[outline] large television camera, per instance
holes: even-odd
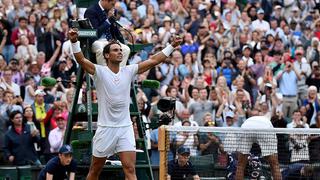
[[[175,99],[170,97],[164,97],[159,100],[157,104],[158,109],[162,112],[159,117],[159,126],[163,125],[167,125],[174,119],[175,115]]]

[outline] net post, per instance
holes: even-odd
[[[166,126],[163,125],[159,127],[158,136],[158,149],[160,153],[159,173],[159,179],[164,180],[162,179],[167,179],[167,152],[168,146],[166,144],[167,137]]]

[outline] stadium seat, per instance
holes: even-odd
[[[0,180],[17,180],[18,178],[18,171],[16,167],[0,167]]]
[[[196,171],[199,175],[201,177],[210,177],[214,176],[214,160],[213,155],[206,155],[202,156],[191,156],[190,159],[191,163],[195,166]]]
[[[17,167],[19,178],[19,180],[32,180],[31,166],[27,165],[29,166],[19,166]]]

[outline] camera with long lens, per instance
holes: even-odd
[[[161,98],[158,102],[157,105],[158,109],[163,113],[159,116],[159,126],[163,125],[167,125],[174,119],[175,113],[175,101],[177,101],[173,98],[167,97],[163,97],[165,98]]]

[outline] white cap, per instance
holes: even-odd
[[[233,118],[234,116],[234,115],[233,111],[229,111],[226,113],[226,117],[230,117]]]
[[[41,89],[37,89],[35,92],[36,97],[38,95],[42,95],[43,97],[46,93]]]
[[[271,88],[272,88],[272,84],[270,83],[266,83],[265,86]]]
[[[257,12],[257,14],[264,14],[264,11],[261,7]]]
[[[280,9],[283,8],[279,5],[277,5],[273,8],[276,9]]]
[[[291,11],[299,11],[300,9],[296,6],[294,6]]]
[[[249,45],[244,45],[242,49],[242,51],[243,51],[248,48],[251,50],[251,46]]]

